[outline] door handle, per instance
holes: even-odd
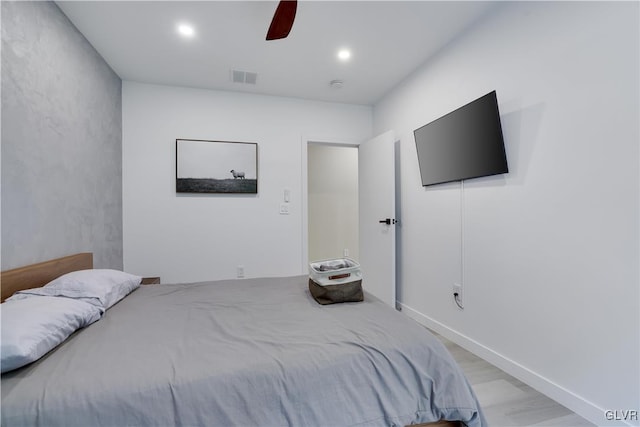
[[[378,223],[383,223],[388,225],[395,224],[396,224],[396,220],[395,219],[387,218],[383,220],[378,221],[380,222]]]

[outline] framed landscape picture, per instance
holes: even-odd
[[[176,193],[240,193],[257,194],[257,143],[214,141],[208,140],[176,139]]]

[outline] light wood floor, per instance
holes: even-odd
[[[483,409],[489,425],[493,427],[536,426],[578,427],[594,425],[553,400],[543,395],[532,388],[438,334],[433,333],[443,342],[463,370],[474,390]]]

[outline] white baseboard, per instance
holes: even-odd
[[[607,425],[634,426],[628,422],[606,420],[604,409],[529,369],[462,334],[402,303],[397,302],[402,312],[419,323],[441,335],[528,385],[598,426]]]

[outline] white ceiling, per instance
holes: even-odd
[[[299,1],[295,23],[287,39],[265,42],[265,36],[278,1],[57,1],[58,5],[123,80],[201,88],[237,91],[347,103],[371,105],[462,32],[489,11],[495,2],[472,1]],[[253,85],[233,83],[230,76],[232,69],[258,73],[257,83]],[[196,35],[190,40],[177,35],[176,25],[186,21],[195,27]],[[338,49],[348,47],[353,55],[348,62],[340,62],[336,56]],[[330,88],[329,81],[339,78],[345,82],[341,89]]]

